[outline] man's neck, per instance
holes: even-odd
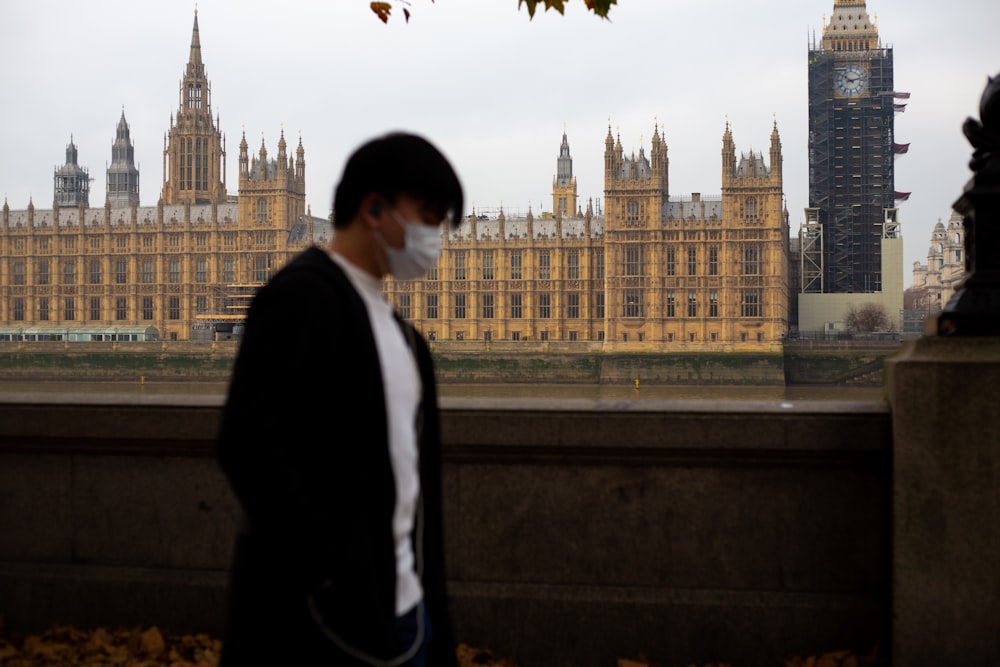
[[[376,247],[370,231],[363,227],[362,223],[356,222],[348,226],[334,231],[334,236],[329,246],[329,250],[336,253],[355,266],[378,279],[382,278],[387,271],[379,263],[385,261],[380,248]]]

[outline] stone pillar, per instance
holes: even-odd
[[[907,343],[886,365],[886,386],[892,413],[893,439],[893,589],[892,664],[902,666],[983,665],[1000,663],[1000,427],[1000,337],[927,337]]]
[[[1000,664],[1000,204],[1000,76],[988,81],[980,106],[981,124],[969,118],[962,129],[976,150],[970,163],[974,175],[953,208],[962,214],[966,230],[966,280],[939,316],[928,319],[924,338],[907,343],[886,365],[886,390],[892,413],[893,437],[892,664],[901,666],[980,665]]]

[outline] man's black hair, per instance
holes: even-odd
[[[393,132],[369,141],[359,147],[347,160],[341,178],[335,190],[333,204],[333,220],[335,228],[347,226],[355,217],[364,198],[371,193],[377,193],[391,205],[402,195],[411,197],[444,219],[449,218],[455,227],[461,222],[463,199],[462,187],[455,171],[443,154],[427,140],[419,136],[402,132]]]

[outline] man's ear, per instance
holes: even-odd
[[[382,199],[378,196],[373,194],[368,197],[366,197],[361,209],[365,223],[370,227],[375,228],[379,226],[379,219],[383,209]]]

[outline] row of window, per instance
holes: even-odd
[[[709,332],[709,341],[718,343],[719,337],[717,332]],[[667,332],[666,337],[666,342],[670,343],[675,341],[675,334],[672,332]],[[688,340],[691,342],[697,342],[697,336],[696,332],[688,332]],[[747,342],[749,337],[747,332],[741,332],[740,335],[741,342]],[[757,342],[762,342],[764,338],[763,332],[756,332],[756,338]],[[622,338],[623,342],[629,342],[629,332],[622,332]],[[637,340],[641,343],[644,338],[643,332],[637,332]],[[603,332],[599,336],[599,340],[603,340]]]
[[[685,315],[692,318],[699,317],[698,292],[692,291],[687,292],[686,309],[681,307],[675,292],[667,291],[665,297],[665,316],[671,318]],[[741,290],[740,316],[758,318],[763,316],[763,291],[760,287]],[[645,317],[644,294],[641,290],[627,290],[623,293],[622,316],[628,318]],[[451,318],[456,319],[466,319],[471,311],[467,294],[453,294],[452,299]],[[536,305],[536,318],[549,319],[555,316],[551,293],[539,293]],[[491,319],[497,317],[498,308],[494,294],[480,294],[480,318]],[[424,301],[424,319],[440,319],[442,310],[439,295],[427,294]],[[525,315],[526,309],[522,293],[511,293],[507,313],[511,319],[522,319]],[[566,319],[576,319],[581,316],[580,293],[571,292],[566,294]],[[403,293],[397,296],[397,309],[403,319],[411,319],[415,312],[410,294]],[[709,294],[707,317],[719,317],[719,293],[712,290]],[[605,318],[605,302],[603,292],[595,295],[595,319]]]
[[[117,251],[130,251],[131,233],[113,234],[111,246]],[[33,248],[37,252],[44,255],[54,249],[57,244],[48,237],[35,237]],[[104,244],[104,233],[86,236],[86,243],[79,244],[93,251],[102,251]],[[184,233],[170,233],[165,236],[167,250],[179,251],[182,247]],[[272,241],[273,233],[258,231],[252,233],[248,231],[248,239],[251,244],[264,245]],[[209,250],[211,233],[200,232],[192,235],[194,248],[202,250]],[[156,252],[156,234],[139,234],[139,244],[142,250]],[[61,237],[61,251],[77,251],[77,235],[66,235]],[[236,248],[238,232],[225,232],[220,235],[223,248]],[[29,239],[19,236],[12,239],[12,247],[15,254],[27,252]]]
[[[470,275],[467,263],[467,256],[465,252],[458,251],[453,254],[454,265],[453,270],[454,280],[467,280]],[[494,253],[485,251],[481,256],[481,280],[495,280],[497,276]],[[572,251],[567,254],[566,261],[566,279],[580,279],[580,252]],[[524,278],[523,265],[523,257],[521,253],[517,252],[509,254],[509,266],[510,280],[520,280]],[[551,253],[543,252],[538,255],[538,279],[547,280],[552,278],[552,272]],[[596,258],[596,274],[597,279],[603,279],[604,269],[603,255],[598,254]],[[438,267],[433,267],[427,276],[427,280],[435,281],[439,279],[439,272]]]
[[[37,299],[37,316],[32,319],[40,321],[104,321],[104,314],[102,306],[102,297],[93,297],[83,299],[83,308],[78,308],[78,299],[74,297],[66,297],[60,300],[44,297]],[[142,297],[139,306],[138,318],[130,316],[128,297],[116,297],[112,309],[112,319],[119,321],[130,321],[136,319],[151,321],[155,318],[154,297]],[[13,298],[11,304],[11,321],[25,321],[27,317],[25,298]],[[181,297],[173,296],[167,298],[166,318],[170,320],[181,320]],[[207,296],[196,296],[194,302],[195,310],[199,313],[209,313],[209,304]],[[55,309],[61,305],[61,313]]]
[[[620,215],[626,227],[636,227],[641,226],[647,214],[644,210],[645,206],[641,206],[639,202],[635,200],[630,200],[622,206]],[[750,222],[762,222],[763,218],[760,214],[758,208],[758,202],[756,197],[751,196],[739,200],[739,219]]]
[[[140,284],[158,284],[158,278],[155,258],[144,258],[139,262],[138,276]],[[103,259],[94,258],[85,263],[85,279],[88,284],[97,285],[104,283]],[[270,262],[266,256],[253,256],[252,261],[252,281],[264,283],[270,277]],[[35,285],[50,285],[53,277],[50,272],[54,268],[47,259],[38,259],[35,266]],[[192,274],[193,282],[203,284],[209,282],[209,261],[207,257],[199,257],[195,259]],[[169,258],[166,263],[166,276],[168,284],[178,284],[182,282],[182,260],[178,258]],[[112,279],[114,284],[126,284],[130,282],[127,258],[119,258],[114,261]],[[62,262],[61,271],[61,285],[76,285],[78,280],[76,259]],[[225,257],[221,263],[221,280],[225,283],[237,283],[237,267],[235,258]],[[26,264],[22,261],[12,262],[11,285],[27,285]]]
[[[746,244],[741,248],[740,265],[740,275],[764,275],[764,252],[761,244]],[[629,243],[624,246],[623,276],[643,276],[646,270],[645,252],[646,246],[640,243]],[[670,245],[665,248],[664,273],[668,276],[678,275],[680,263],[676,246]],[[467,253],[455,252],[454,257],[453,280],[468,280],[470,273],[467,267]],[[486,252],[481,255],[481,280],[494,280],[497,276],[493,252]],[[546,280],[552,278],[551,254],[543,251],[538,256],[537,279]],[[566,279],[580,279],[580,254],[574,251],[566,255]],[[523,261],[521,253],[511,253],[509,257],[510,280],[523,279]],[[698,275],[699,260],[697,247],[689,247],[686,251],[686,275]],[[708,246],[707,275],[719,275],[719,246]],[[604,257],[599,253],[596,257],[595,279],[604,279]],[[435,268],[428,276],[428,280],[438,280],[439,274]]]
[[[764,255],[762,246],[758,244],[747,244],[742,247],[740,253],[740,275],[763,275],[764,269]],[[665,253],[665,275],[670,276],[679,275],[680,263],[674,246],[667,246]],[[627,256],[625,275],[641,275],[645,272],[642,260],[642,246],[633,251],[636,258],[630,263]],[[686,252],[685,273],[690,276],[698,275],[698,249],[694,247],[689,247]],[[714,276],[719,274],[719,246],[708,246],[707,275]]]
[[[0,333],[0,341],[27,341],[31,342],[50,341],[85,341],[90,342],[111,341],[130,341],[134,342],[156,340],[158,338],[146,334],[112,333],[92,333],[67,331],[66,333],[10,333],[4,332]],[[176,334],[173,334],[172,340],[176,340]]]
[[[550,341],[550,334],[548,330],[538,331],[539,341]],[[510,341],[522,341],[522,333],[518,331],[510,331]],[[565,338],[570,341],[576,341],[580,339],[577,331],[568,331]],[[487,329],[483,334],[483,340],[490,341],[494,339],[493,332]],[[709,332],[709,340],[714,343],[719,341],[718,332]],[[465,340],[465,331],[455,331],[455,340]],[[688,332],[688,341],[697,342],[697,332]],[[670,343],[676,341],[674,332],[668,332],[666,342]],[[749,338],[748,332],[740,332],[740,342],[747,342]],[[603,331],[597,331],[596,341],[605,341],[605,336]],[[622,332],[622,342],[629,342],[631,335],[627,332]],[[761,343],[764,339],[764,332],[756,332],[756,341]],[[428,332],[428,338],[432,341],[436,340],[436,333],[433,329]],[[644,340],[644,332],[637,332],[636,339],[639,343]]]

